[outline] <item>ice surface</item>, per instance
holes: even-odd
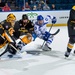
[[[71,54],[69,58],[67,59],[64,58],[64,54],[66,50],[69,37],[68,39],[68,36],[67,27],[57,27],[53,27],[51,31],[51,33],[53,33],[59,28],[60,30],[60,32],[56,35],[52,44],[51,45],[52,51],[50,53],[46,52],[48,53],[43,53],[38,56],[34,56],[34,55],[27,54],[22,58],[18,59],[14,59],[0,60],[0,75],[75,75],[75,59],[73,55]],[[38,45],[42,45],[43,42],[44,41],[37,38],[36,41],[31,43],[25,47],[23,47],[23,50],[36,50],[36,49]]]

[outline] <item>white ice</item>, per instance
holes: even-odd
[[[68,38],[69,40],[68,35],[67,27],[63,26],[65,27],[53,27],[51,31],[52,34],[54,32],[58,29],[60,29],[60,32],[56,35],[52,44],[51,45],[52,51],[49,53],[43,53],[38,56],[34,56],[34,55],[27,54],[22,58],[18,59],[14,59],[0,60],[0,75],[75,75],[75,66],[74,68],[75,64],[75,59],[73,55],[73,50],[72,53],[68,59],[66,59],[64,58],[64,54],[67,48]],[[31,43],[22,49],[27,50],[36,50],[36,47],[40,44],[41,46],[43,42],[44,41],[37,38],[35,42],[33,42]],[[73,49],[74,51],[74,48]]]

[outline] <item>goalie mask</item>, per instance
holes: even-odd
[[[10,22],[12,26],[14,26],[16,18],[16,16],[12,13],[10,13],[7,17],[7,22]]]

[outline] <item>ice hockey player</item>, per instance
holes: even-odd
[[[18,43],[17,40],[14,38],[14,32],[16,31],[14,30],[14,24],[15,24],[16,16],[14,14],[11,13],[7,16],[7,19],[1,22],[0,27],[1,29],[0,29],[0,38],[2,39],[0,41],[1,41],[1,48],[2,50],[1,50],[2,52],[0,53],[0,56],[1,56],[4,54],[8,51],[10,53],[12,54],[10,56],[12,56],[18,54],[18,52],[20,53],[20,51],[23,44],[25,45],[25,44],[28,44],[29,42],[31,42],[32,37],[31,37],[33,35],[29,34],[28,32],[26,36],[23,37],[23,38],[19,39]],[[4,47],[6,47],[6,49]],[[22,42],[22,41],[24,41]],[[23,43],[23,42],[25,42]],[[24,44],[25,43],[25,44]],[[6,46],[7,46],[7,47]]]
[[[32,35],[34,30],[34,26],[33,26],[33,23],[31,22],[31,20],[28,19],[28,15],[27,14],[24,14],[22,15],[22,19],[20,19],[19,21],[16,21],[15,26],[14,26],[14,30],[15,30],[14,35],[18,39],[20,38],[22,40],[23,43],[27,44],[30,43],[32,39]],[[22,38],[20,36],[24,36]],[[24,40],[27,39],[27,41]],[[27,37],[26,36],[27,35]],[[28,41],[28,42],[27,42]]]
[[[69,19],[68,20],[67,25],[68,29],[69,41],[67,47],[67,51],[65,53],[65,57],[69,57],[70,54],[74,46],[75,40],[75,7],[74,5],[70,11]],[[75,51],[74,52],[75,54]]]
[[[0,51],[2,51],[0,55],[1,56],[8,51],[10,53],[13,55],[17,55],[16,54],[18,51],[19,50],[16,44],[16,43],[15,39],[13,35],[15,34],[13,34],[14,32],[14,26],[16,18],[17,17],[13,14],[12,13],[8,14],[7,19],[5,19],[5,20],[1,22],[0,27],[1,28],[0,31],[0,36],[1,40],[0,41],[1,41],[0,46],[1,44],[1,48],[0,49],[3,49]],[[6,49],[3,47],[7,46]]]
[[[53,36],[51,36],[49,32],[48,32],[46,28],[46,24],[48,23],[49,19],[51,19],[53,25],[54,24],[56,23],[56,17],[50,16],[48,14],[46,18],[45,19],[42,15],[38,15],[37,18],[37,22],[35,22],[34,29],[35,34],[36,32],[37,37],[38,37],[44,40],[45,42],[46,40],[46,43],[42,49],[45,50],[51,50],[50,45],[51,44],[53,40]]]
[[[4,30],[4,33],[3,34],[5,38],[3,39],[7,39],[5,41],[7,40],[8,41],[7,44],[8,42],[12,44],[12,45],[15,44],[15,41],[13,37],[14,29],[13,29],[16,18],[14,14],[10,13],[12,14],[8,14],[7,19],[5,19],[5,20],[1,22],[1,24]],[[17,53],[16,52],[16,50],[12,49],[7,50],[13,54]],[[15,46],[14,45],[14,47],[15,47]],[[11,52],[11,50],[12,50],[12,51]]]
[[[18,38],[22,35],[25,35],[27,33],[32,33],[34,31],[34,27],[33,24],[28,18],[27,14],[23,14],[22,17],[23,18],[18,21],[16,21],[14,29],[15,29],[15,33],[14,34],[16,38]]]

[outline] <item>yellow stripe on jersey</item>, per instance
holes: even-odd
[[[23,30],[22,28],[18,30],[21,32],[28,32],[28,30],[24,29]]]

